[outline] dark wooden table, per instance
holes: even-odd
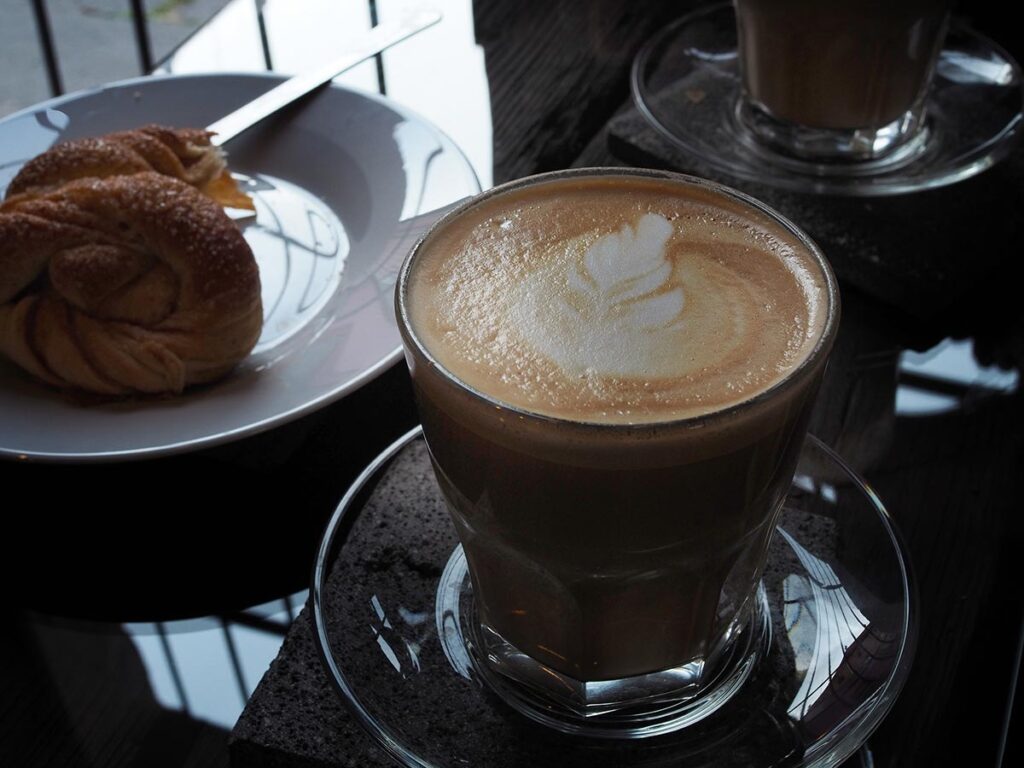
[[[228,727],[188,701],[186,673],[171,665],[168,680],[156,679],[145,649],[161,646],[170,660],[188,652],[202,674],[236,680],[236,711],[261,672],[246,668],[231,640],[244,630],[262,633],[263,643],[279,643],[292,611],[282,620],[255,606],[304,589],[318,534],[350,481],[375,453],[415,422],[406,372],[399,365],[355,395],[288,426],[220,449],[144,463],[87,467],[0,464],[6,527],[0,546],[9,608],[0,627],[0,766],[139,766],[228,764]],[[841,335],[811,429],[863,473],[885,501],[905,538],[920,591],[919,640],[915,665],[903,694],[870,742],[878,766],[1020,765],[1021,748],[1010,706],[1018,678],[1024,606],[1016,559],[1024,546],[1021,515],[1024,419],[1019,385],[995,387],[976,363],[1018,372],[1024,360],[1024,317],[1012,268],[1024,239],[1020,218],[1024,161],[1019,150],[1009,161],[974,180],[918,199],[870,202],[880,214],[925,205],[937,213],[918,242],[960,244],[978,217],[991,215],[993,189],[1003,201],[1004,227],[967,238],[986,254],[985,268],[953,287],[940,313],[906,312],[892,296],[877,300],[869,282],[844,280]],[[490,94],[495,182],[570,166],[624,164],[608,150],[607,123],[628,106],[628,70],[639,45],[694,3],[636,3],[626,0],[562,3],[475,0],[473,14],[476,41],[483,48]],[[951,338],[965,354],[942,376],[903,367],[907,352],[931,350]],[[198,627],[223,632],[226,650],[206,656],[183,645]],[[974,23],[1006,45],[1004,19],[994,3],[991,10],[975,10]],[[857,274],[857,247],[830,253],[840,276]],[[908,414],[904,396],[910,390],[931,395],[937,407]],[[859,244],[887,235],[880,229],[855,233]],[[138,642],[134,621],[146,622],[148,643]],[[837,217],[850,205],[836,200]],[[201,624],[176,620],[207,616]]]

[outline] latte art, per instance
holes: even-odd
[[[587,249],[583,260],[586,275],[596,288],[595,292],[585,281],[578,268],[573,269],[570,289],[593,294],[603,317],[607,316],[613,308],[629,303],[632,323],[642,328],[664,327],[674,321],[682,309],[684,298],[680,287],[652,297],[656,291],[670,287],[672,268],[665,255],[665,246],[673,231],[672,224],[660,215],[649,213],[641,218],[635,230],[627,225],[620,232],[603,236]]]
[[[681,315],[685,301],[683,288],[674,282],[672,264],[666,259],[665,246],[673,231],[672,223],[658,214],[645,214],[634,228],[628,225],[618,232],[602,236],[586,248],[579,263],[573,257],[583,244],[572,243],[567,249],[568,260],[559,260],[528,275],[509,295],[507,313],[530,343],[567,373],[636,376],[647,373],[670,375],[659,352],[673,345],[668,336],[681,332]]]
[[[643,422],[700,415],[749,398],[775,384],[805,356],[822,328],[820,284],[810,272],[811,263],[792,236],[748,210],[708,196],[648,180],[615,185],[596,179],[564,189],[557,182],[481,203],[427,243],[412,284],[415,327],[440,362],[459,379],[511,405],[552,416],[584,421]]]

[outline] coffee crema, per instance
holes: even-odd
[[[573,421],[601,423],[651,423],[700,416],[742,403],[773,387],[805,360],[823,332],[827,305],[826,280],[806,244],[757,209],[699,186],[684,186],[654,178],[604,176],[539,183],[480,202],[426,240],[409,281],[410,323],[430,354],[457,379],[494,399],[523,410]]]

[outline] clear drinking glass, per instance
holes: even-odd
[[[589,717],[612,711],[635,713],[636,723],[673,705],[686,708],[688,723],[715,709],[743,682],[759,649],[765,622],[758,587],[775,519],[792,479],[812,405],[838,325],[839,303],[835,280],[819,248],[792,224],[753,198],[710,182],[657,170],[579,169],[523,179],[483,193],[442,218],[413,249],[402,268],[396,292],[397,313],[424,433],[438,480],[468,560],[476,611],[475,636],[467,639],[482,675],[511,705],[577,715],[582,733]],[[535,185],[567,184],[597,176],[622,179],[653,178],[706,191],[745,208],[753,218],[790,233],[810,255],[827,300],[823,328],[811,352],[777,384],[746,401],[699,417],[640,424],[576,422],[515,407],[463,381],[442,365],[411,322],[409,287],[417,278],[417,264],[445,231],[481,202]]]
[[[802,160],[829,163],[858,162],[895,162],[914,153],[914,148],[923,138],[925,98],[947,27],[951,0],[735,0],[742,93],[737,112],[740,123],[757,140],[774,150]]]

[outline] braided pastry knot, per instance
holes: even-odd
[[[110,394],[179,392],[189,384],[211,381],[223,375],[250,352],[259,336],[262,323],[259,274],[251,251],[238,229],[216,203],[186,183],[152,172],[102,178],[79,178],[50,191],[11,195],[0,207],[0,351],[39,378],[54,385]]]
[[[238,188],[227,167],[224,152],[210,144],[211,132],[199,129],[174,129],[157,125],[149,125],[138,129],[112,133],[97,137],[72,140],[56,145],[25,164],[7,189],[7,201],[48,193],[73,180],[92,177],[100,178],[151,171],[183,181],[207,195],[223,206],[253,210],[253,201]]]

